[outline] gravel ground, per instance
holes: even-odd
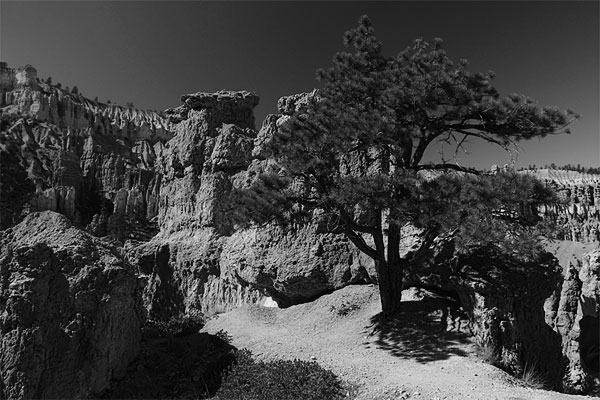
[[[231,312],[219,315],[209,321],[203,330],[209,333],[226,330],[232,338],[234,347],[250,349],[257,357],[265,359],[272,358],[314,360],[333,371],[349,385],[349,397],[359,400],[410,399],[480,399],[484,400],[501,399],[549,399],[587,399],[592,397],[570,395],[530,388],[521,381],[480,360],[476,354],[476,347],[465,329],[448,329],[441,326],[441,312],[433,309],[409,293],[403,297],[408,311],[399,324],[382,329],[375,329],[375,316],[381,311],[377,289],[372,285],[347,287],[308,303],[282,309],[252,305],[239,308]]]

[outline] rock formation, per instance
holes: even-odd
[[[131,269],[115,248],[75,228],[65,216],[50,211],[30,214],[19,224],[1,233],[0,239],[0,398],[82,398],[103,391],[113,379],[122,377],[129,363],[138,355],[143,311],[137,280]]]
[[[562,352],[568,362],[563,379],[563,384],[565,389],[576,392],[587,392],[598,389],[598,382],[594,382],[582,369],[579,354],[579,322],[581,315],[579,299],[582,294],[600,302],[599,284],[600,278],[600,252],[595,244],[584,244],[576,242],[562,241],[549,244],[549,250],[556,255],[562,268],[564,278],[562,283],[546,300],[544,306],[547,324],[560,334],[561,340]]]
[[[153,317],[181,314],[195,310],[209,313],[230,308],[271,295],[283,305],[306,301],[349,283],[371,281],[369,273],[370,263],[340,235],[320,234],[317,224],[290,230],[273,226],[234,231],[234,220],[229,199],[234,184],[242,186],[266,166],[260,159],[261,146],[277,128],[302,102],[302,95],[281,99],[280,114],[268,116],[257,136],[253,112],[259,97],[249,92],[198,93],[182,96],[182,106],[164,111],[164,118],[156,114],[95,102],[39,80],[33,66],[11,69],[3,63],[0,67],[0,82],[2,94],[2,133],[0,142],[2,187],[0,228],[11,227],[31,211],[50,210],[62,213],[76,225],[97,236],[109,236],[124,244],[131,260],[148,283],[145,294],[148,310]]]
[[[262,142],[280,117],[270,116],[257,137],[252,110],[258,102],[256,95],[246,92],[220,92],[215,94],[199,93],[182,97],[183,105],[166,113],[177,124],[174,138],[167,143],[156,163],[161,176],[159,223],[161,230],[150,242],[137,249],[132,258],[142,274],[147,277],[146,303],[151,316],[159,318],[196,309],[208,313],[233,308],[244,303],[254,302],[267,295],[274,297],[283,306],[308,300],[352,282],[370,281],[366,268],[370,263],[364,261],[342,236],[318,234],[316,224],[291,230],[271,225],[261,228],[235,229],[235,204],[231,203],[232,189],[251,179],[249,175],[259,173],[265,166],[257,159],[251,167],[252,155],[258,147],[255,143]]]

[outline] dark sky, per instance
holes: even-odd
[[[317,86],[315,69],[330,66],[333,54],[342,49],[343,32],[355,26],[360,14],[369,14],[386,53],[393,55],[405,48],[416,38],[443,37],[450,58],[468,58],[473,72],[496,71],[496,85],[501,94],[519,92],[535,98],[540,104],[571,108],[583,116],[571,126],[573,133],[521,143],[517,166],[572,163],[600,167],[599,92],[599,28],[600,14],[598,1],[564,1],[505,2],[482,1],[293,2],[117,1],[1,1],[0,5],[0,58],[12,67],[32,63],[41,78],[51,77],[65,86],[77,85],[84,95],[123,104],[131,100],[140,109],[162,109],[179,105],[180,94],[224,89],[256,91],[262,100],[256,111],[258,127],[266,114],[276,112],[276,100],[283,95],[308,91]],[[482,168],[510,162],[509,155],[490,146],[473,142],[470,155],[460,156],[461,163]]]

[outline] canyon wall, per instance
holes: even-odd
[[[156,225],[151,222],[158,213],[159,178],[154,171],[154,160],[166,141],[172,137],[172,123],[156,113],[95,102],[83,96],[40,81],[34,68],[30,66],[13,69],[2,63],[0,67],[1,119],[2,136],[0,143],[2,194],[0,198],[0,229],[6,228],[19,222],[22,217],[33,211],[50,210],[64,214],[79,226],[98,236],[112,235],[122,240],[130,236],[148,238],[156,232]]]

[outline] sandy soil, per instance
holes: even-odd
[[[239,348],[247,348],[260,358],[274,358],[312,360],[333,371],[352,387],[348,397],[360,400],[409,399],[513,399],[585,399],[590,397],[561,394],[527,387],[523,382],[480,360],[466,327],[444,327],[440,322],[442,315],[436,304],[424,302],[410,293],[405,298],[405,310],[402,322],[381,330],[373,330],[376,315],[381,311],[377,289],[374,285],[362,286],[351,286],[322,297],[313,302],[284,309],[270,308],[255,305],[242,307],[211,319],[203,330],[209,333],[225,330],[233,339],[233,345]]]

